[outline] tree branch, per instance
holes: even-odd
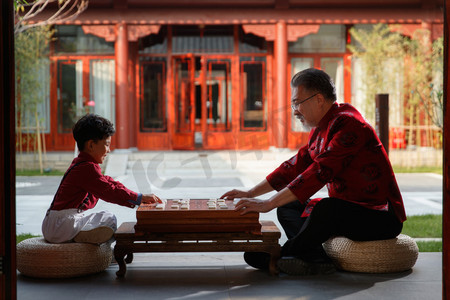
[[[39,26],[56,24],[72,20],[79,16],[84,11],[87,9],[89,0],[37,0],[26,3],[19,0],[16,0],[15,22],[14,33],[17,34],[31,28]],[[46,20],[36,21],[33,20],[41,13],[48,8],[50,3],[57,3],[57,11]]]

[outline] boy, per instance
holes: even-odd
[[[100,197],[105,201],[132,208],[143,203],[162,203],[161,199],[154,195],[144,195],[136,193],[128,189],[121,183],[108,176],[102,175],[100,166],[110,151],[111,136],[115,133],[114,127],[110,121],[100,116],[93,114],[87,114],[76,123],[73,128],[73,135],[80,153],[72,162],[65,174],[43,221],[42,230],[45,239],[51,243],[80,242],[100,244],[111,239],[117,227],[117,221],[115,216],[107,211],[89,214],[84,213],[89,209],[95,207]]]

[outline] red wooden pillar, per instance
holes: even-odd
[[[116,128],[116,149],[126,149],[130,148],[130,122],[129,118],[130,110],[130,104],[128,100],[129,93],[128,90],[128,34],[127,25],[124,21],[116,25],[116,40],[115,44],[116,60]]]
[[[173,70],[172,47],[172,24],[167,27],[167,73],[165,83],[166,81],[166,89],[167,113],[167,132],[169,136],[168,140],[169,142],[169,149],[173,149],[173,139],[176,129],[176,111],[177,107],[175,107],[174,76]]]
[[[448,18],[450,13],[450,1],[445,1],[444,24],[444,117],[443,144],[443,151],[444,155],[443,160],[443,176],[444,180],[443,185],[443,253],[442,251],[443,259],[443,280],[442,284],[443,290],[443,300],[450,300],[450,218],[450,177],[450,131],[448,130],[450,125],[450,113],[449,100],[450,88],[449,53],[449,33],[450,27]]]
[[[344,99],[337,99],[339,100],[346,103],[351,103],[352,97],[351,75],[352,65],[352,55],[350,50],[346,47],[346,53],[344,56]],[[346,25],[346,45],[352,44],[351,43],[351,35],[349,31],[351,27],[350,25]]]
[[[276,25],[276,36],[274,53],[275,55],[276,65],[275,78],[276,94],[273,107],[274,112],[273,125],[273,129],[274,139],[276,147],[281,148],[287,147],[287,130],[288,126],[287,121],[287,109],[288,105],[286,105],[287,99],[287,64],[288,66],[287,57],[287,24],[283,21],[279,21]]]
[[[137,147],[137,134],[139,126],[139,120],[138,105],[136,99],[136,92],[140,88],[138,87],[135,74],[136,74],[136,62],[138,58],[138,42],[134,42],[130,44],[129,53],[130,53],[128,63],[129,76],[130,80],[128,87],[128,93],[129,113],[129,119],[128,123],[130,124],[129,129],[129,147]]]

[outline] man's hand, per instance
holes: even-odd
[[[142,199],[141,203],[144,204],[151,204],[164,203],[164,201],[155,195],[153,194],[144,194],[143,196],[142,194]]]
[[[250,198],[246,198],[239,201],[235,206],[235,211],[239,211],[241,215],[243,215],[249,212],[264,212],[262,213],[268,212],[274,208],[271,206],[271,202],[267,200],[254,199]]]
[[[250,189],[247,191],[245,191],[234,189],[225,193],[225,194],[220,197],[222,198],[232,200],[236,199],[237,198],[253,198],[264,194],[269,192],[273,190],[272,186],[271,186],[267,180],[268,179],[265,179],[259,183],[254,187]]]
[[[221,199],[225,199],[232,200],[236,198],[250,198],[251,196],[249,192],[247,191],[243,191],[235,189],[232,190],[227,192],[220,197]]]

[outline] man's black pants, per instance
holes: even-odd
[[[398,219],[390,207],[388,211],[380,211],[369,209],[353,203],[336,198],[324,198],[315,205],[309,217],[303,219],[301,216],[306,206],[297,201],[292,202],[277,209],[277,213],[278,219],[284,230],[289,240],[282,246],[282,256],[295,256],[307,261],[317,261],[328,260],[322,247],[322,243],[334,236],[344,236],[352,240],[359,241],[377,240],[394,238],[401,232],[403,225]]]

